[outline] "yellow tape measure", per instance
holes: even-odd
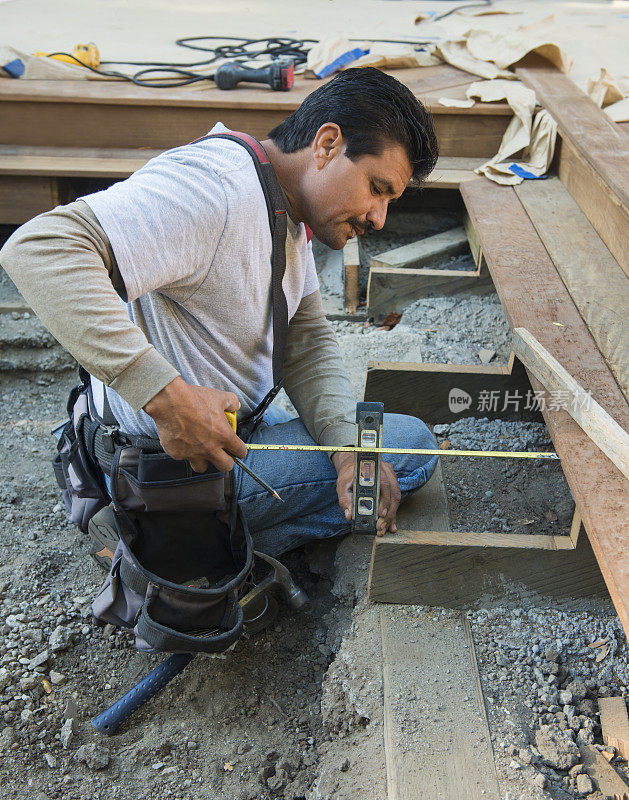
[[[377,453],[384,454],[425,455],[456,456],[481,457],[545,459],[560,460],[556,452],[502,451],[479,451],[475,450],[433,449],[369,448],[344,447],[330,446],[288,445],[255,444],[246,444],[248,450],[267,450],[290,451],[321,452]]]
[[[501,451],[491,451],[424,449],[367,448],[303,445],[247,444],[247,450],[276,451],[322,452],[376,453],[385,454],[418,455],[432,455],[505,458],[544,459],[559,460],[559,456],[555,452]],[[228,421],[235,433],[237,425],[237,416],[235,412],[224,411]]]

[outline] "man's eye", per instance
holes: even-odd
[[[372,192],[377,195],[381,195],[382,193],[381,189],[374,183],[372,182],[371,186],[372,188]]]

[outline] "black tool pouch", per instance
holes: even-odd
[[[238,602],[238,591],[251,571],[253,555],[250,534],[233,498],[233,477],[212,469],[201,475],[189,474],[187,463],[172,460],[164,453],[147,452],[128,447],[116,449],[111,472],[111,491],[114,502],[113,519],[120,538],[109,574],[93,604],[93,614],[102,621],[133,628],[137,649],[148,651],[221,653],[240,637],[243,627],[243,614]]]
[[[57,453],[52,461],[54,473],[61,492],[70,520],[86,532],[90,518],[110,502],[101,472],[90,451],[89,438],[91,421],[88,410],[88,396],[89,386],[85,379],[86,373],[81,373],[82,383],[71,391],[68,401],[68,420],[55,431],[57,438]]]

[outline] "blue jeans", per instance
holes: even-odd
[[[348,533],[350,526],[339,506],[336,489],[337,473],[327,452],[250,451],[245,460],[246,464],[281,495],[284,503],[277,501],[238,466],[236,476],[240,507],[251,532],[255,549],[271,555],[278,555],[314,539],[328,538]],[[302,422],[272,404],[249,442],[265,444],[315,444]],[[383,446],[422,449],[435,449],[437,445],[432,433],[420,419],[404,415],[384,414]],[[403,495],[425,484],[435,469],[437,455],[383,455],[394,467]]]

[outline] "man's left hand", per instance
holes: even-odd
[[[397,532],[396,515],[401,499],[401,492],[397,478],[391,464],[382,460],[380,474],[380,493],[379,516],[377,523],[377,535],[382,536],[386,531]],[[332,461],[337,471],[337,493],[340,506],[344,513],[347,520],[351,520],[354,467],[354,455],[347,452],[338,452],[333,454]]]

